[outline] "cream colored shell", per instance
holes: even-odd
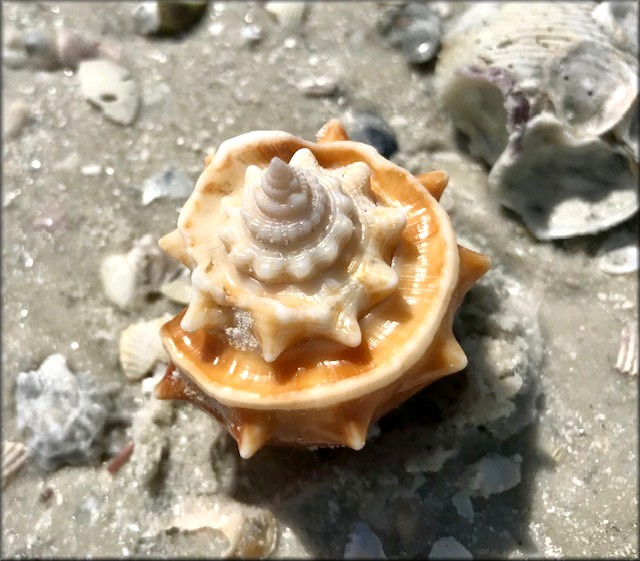
[[[241,456],[247,458],[268,441],[302,445],[347,445],[357,450],[364,445],[368,425],[432,381],[466,366],[466,356],[451,333],[452,318],[466,290],[489,268],[487,258],[459,247],[448,215],[437,201],[448,180],[441,171],[415,176],[382,157],[372,146],[349,141],[340,123],[332,121],[322,128],[316,144],[279,131],[255,131],[224,142],[209,160],[178,220],[178,229],[161,239],[160,246],[192,270],[192,300],[187,308],[162,327],[161,336],[172,361],[166,375],[153,392],[158,398],[188,400],[217,417],[237,440]],[[306,221],[317,212],[324,227],[283,245],[283,236],[271,236],[268,229],[252,228],[251,224],[265,219],[256,210],[257,200],[273,191],[275,180],[286,193],[273,194],[274,199],[321,188],[332,205],[313,205],[314,196],[306,196]],[[282,253],[304,251],[309,264],[299,279],[280,262],[275,265],[279,282],[270,281],[274,274],[262,255],[280,244]],[[352,233],[335,234],[340,250],[326,262],[316,263],[318,243],[306,243],[307,238],[320,240],[339,223],[352,222]],[[251,257],[238,260],[231,256],[237,246]],[[293,224],[301,215],[291,213]],[[273,199],[261,206],[270,209]]]

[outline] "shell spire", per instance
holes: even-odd
[[[251,334],[265,361],[271,362],[289,347],[300,341],[312,338],[333,340],[349,347],[357,347],[362,341],[358,319],[397,287],[397,276],[385,258],[398,240],[407,221],[402,210],[377,205],[370,191],[371,168],[361,161],[335,169],[322,169],[310,150],[304,148],[295,152],[288,163],[277,157],[272,157],[266,167],[247,165],[243,186],[221,200],[221,225],[215,230],[221,246],[214,265],[197,266],[192,273],[192,299],[180,326],[188,331],[204,328],[231,327],[227,310],[236,309],[249,313]]]

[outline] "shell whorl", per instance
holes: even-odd
[[[220,236],[231,261],[237,269],[259,281],[277,283],[306,281],[314,277],[332,265],[353,234],[353,205],[351,199],[343,193],[338,179],[285,163],[275,156],[263,172],[255,166],[248,167],[239,209],[235,204],[239,201],[224,200],[223,207],[229,219],[228,225],[221,229]]]

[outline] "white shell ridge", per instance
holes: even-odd
[[[220,226],[212,228],[215,249],[208,266],[198,265],[192,272],[192,294],[190,304],[180,324],[186,332],[202,328],[227,328],[232,326],[235,310],[247,311],[251,319],[251,332],[264,359],[270,362],[295,341],[315,337],[337,341],[350,347],[358,346],[362,340],[358,318],[396,289],[398,277],[387,261],[406,224],[406,217],[401,209],[376,205],[370,190],[371,169],[363,162],[355,162],[339,168],[323,169],[310,150],[302,147],[286,162],[274,157],[264,169],[254,165],[247,166],[243,182],[221,200]],[[189,240],[189,223],[178,223],[184,238]],[[200,251],[187,246],[187,251]]]
[[[229,223],[219,234],[229,254],[229,259],[240,270],[263,282],[296,282],[308,280],[333,264],[353,234],[353,224],[350,217],[353,211],[352,201],[341,192],[339,179],[328,176],[320,180],[319,174],[282,162],[277,156],[263,173],[257,166],[251,166],[247,169],[245,190],[223,200],[225,211],[230,218]]]

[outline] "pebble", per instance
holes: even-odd
[[[132,79],[129,71],[111,61],[99,59],[81,62],[77,73],[82,94],[86,100],[95,105],[102,111],[107,119],[117,124],[124,125],[130,125],[136,118],[140,102],[140,96],[137,85]]]
[[[56,43],[59,62],[62,68],[76,70],[81,61],[96,59],[100,57],[99,42],[85,39],[78,31],[61,26],[56,29]]]
[[[186,174],[179,170],[174,168],[167,168],[167,169],[151,177],[144,182],[142,189],[142,196],[141,200],[142,204],[146,206],[156,199],[163,198],[167,198],[171,200],[185,200],[192,192],[194,188],[194,183]]]
[[[22,42],[23,48],[26,54],[28,63],[35,68],[45,70],[51,70],[58,69],[60,66],[57,47],[54,34],[41,29],[32,28],[25,31],[22,37]]]
[[[386,559],[386,557],[380,539],[370,527],[369,525],[363,522],[358,522],[353,530],[349,535],[349,540],[345,546],[344,555],[344,559]]]
[[[438,539],[433,545],[429,554],[428,559],[456,559],[460,560],[467,559],[473,559],[472,554],[459,542],[454,537],[446,536]]]
[[[321,97],[330,96],[336,93],[338,86],[337,80],[331,77],[325,76],[310,76],[300,80],[297,85],[298,90],[308,97]]]
[[[441,31],[441,18],[440,13],[425,2],[409,2],[401,5],[394,6],[383,12],[378,24],[378,30],[389,44],[401,50],[408,61],[417,64],[425,63],[433,59],[440,47]]]
[[[176,35],[188,30],[201,20],[207,9],[208,1],[193,0],[183,2],[151,1],[140,3],[133,11],[134,28],[137,33],[143,35]]]
[[[346,113],[343,120],[346,131],[351,140],[368,144],[374,147],[383,157],[388,158],[398,150],[398,145],[394,131],[386,121],[374,110],[358,110]]]
[[[3,112],[3,120],[2,124],[3,128],[3,139],[10,139],[18,137],[23,130],[30,122],[32,118],[30,107],[25,103],[19,100],[5,105]]]

